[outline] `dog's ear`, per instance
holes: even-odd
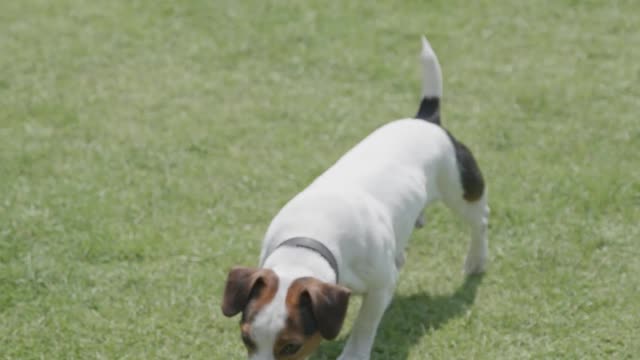
[[[342,327],[347,311],[350,294],[350,290],[339,285],[329,284],[313,278],[303,278],[296,280],[301,286],[299,294],[299,302],[300,306],[308,306],[311,310],[319,332],[324,339],[331,340],[337,337]]]
[[[273,287],[277,287],[277,279],[273,279],[277,276],[271,270],[240,267],[234,267],[229,272],[223,296],[222,311],[225,316],[231,317],[243,311],[251,299],[259,297],[267,286]]]

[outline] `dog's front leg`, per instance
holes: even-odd
[[[394,288],[390,289],[376,289],[367,293],[363,298],[362,304],[355,322],[353,326],[351,334],[343,351],[337,360],[369,360],[378,327],[386,309],[390,302],[393,296]]]

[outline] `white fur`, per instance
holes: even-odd
[[[255,321],[253,336],[261,349],[252,359],[272,359],[271,348],[273,340],[285,324],[284,298],[292,279],[303,276],[313,276],[327,282],[335,283],[335,275],[326,261],[315,252],[300,248],[277,247],[281,242],[293,237],[302,236],[319,240],[329,248],[337,260],[340,274],[339,282],[357,294],[363,295],[363,303],[340,359],[369,359],[377,328],[384,312],[391,300],[405,256],[405,248],[415,225],[420,225],[423,209],[437,200],[442,200],[471,226],[471,242],[465,267],[466,273],[483,272],[487,255],[487,242],[486,229],[489,212],[485,195],[473,204],[464,200],[453,144],[443,129],[426,121],[414,119],[402,119],[390,123],[373,132],[348,152],[304,190],[285,205],[273,220],[264,239],[260,262],[263,267],[273,269],[280,278],[278,291],[272,303],[262,311]],[[441,97],[442,92],[441,72],[437,58],[428,42],[423,38],[422,62],[423,66],[423,96]]]
[[[436,55],[427,39],[423,36],[421,39],[422,43],[422,49],[420,55],[423,67],[422,90],[422,97],[436,97],[441,98],[443,94],[442,78],[442,74],[437,56]]]

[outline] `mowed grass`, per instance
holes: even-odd
[[[224,318],[219,309],[226,272],[233,264],[257,265],[261,236],[278,208],[372,129],[392,119],[414,115],[419,99],[419,34],[427,34],[440,58],[445,78],[444,124],[473,149],[489,183],[491,209],[491,266],[485,277],[466,280],[460,273],[468,239],[462,225],[442,205],[428,210],[428,226],[414,235],[396,297],[379,331],[372,359],[634,359],[640,354],[640,86],[640,3],[636,1],[533,0],[529,1],[406,1],[398,4],[310,1],[151,1],[24,0],[0,2],[0,359],[240,359],[244,356],[235,319]],[[354,299],[345,329],[337,342],[324,344],[314,359],[333,359],[339,354],[359,302]]]

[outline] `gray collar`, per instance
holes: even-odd
[[[325,259],[328,263],[335,273],[336,277],[336,282],[340,281],[339,280],[339,274],[337,261],[331,251],[323,244],[319,241],[311,238],[303,237],[295,237],[284,241],[277,246],[272,252],[281,247],[287,246],[292,247],[299,247],[308,249],[313,251],[317,253]]]

